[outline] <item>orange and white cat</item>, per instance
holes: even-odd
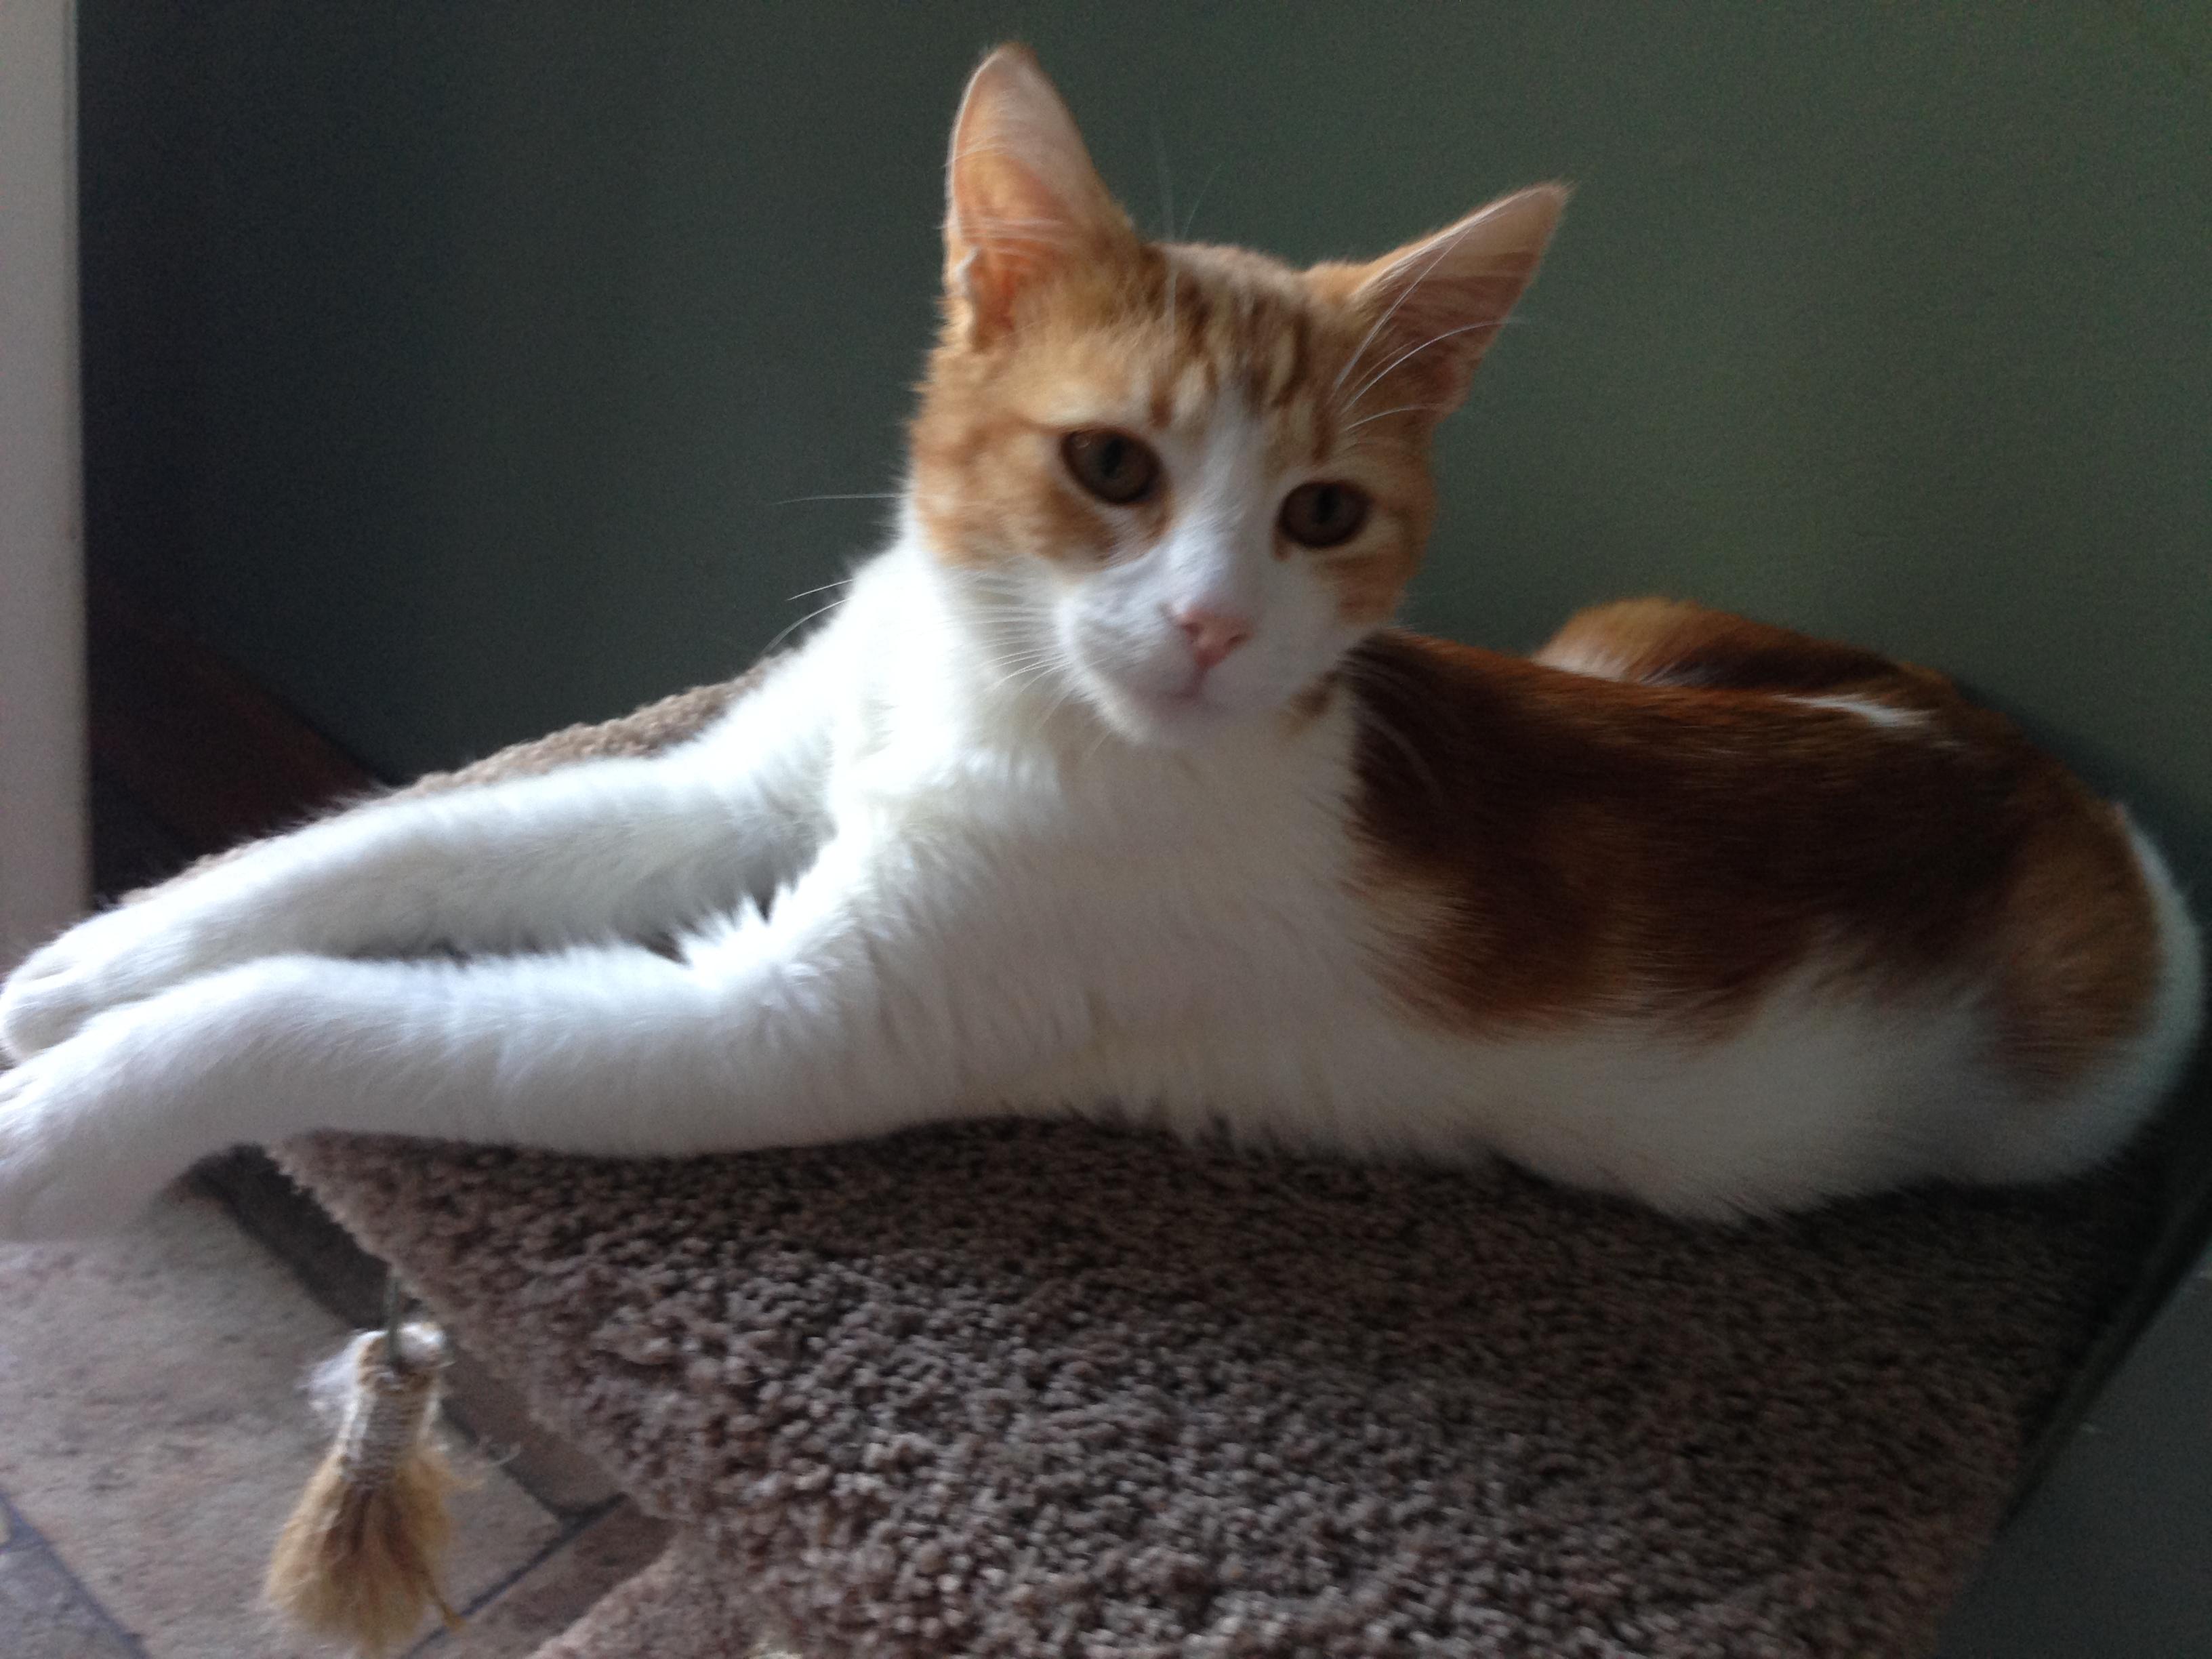
[[[1293,270],[1252,252],[1142,241],[1099,181],[1066,108],[1026,52],[1003,49],[981,65],[960,109],[951,158],[944,327],[923,389],[896,539],[858,574],[835,617],[704,735],[671,753],[358,811],[289,836],[75,928],[26,961],[0,995],[0,1032],[21,1063],[0,1079],[0,1233],[35,1236],[112,1224],[199,1154],[317,1128],[428,1134],[611,1153],[679,1153],[822,1141],[968,1115],[1101,1109],[1299,1146],[1459,1159],[1496,1152],[1547,1175],[1705,1217],[1768,1212],[1923,1178],[2034,1181],[2093,1165],[2130,1135],[2183,1061],[2200,1017],[2199,945],[2170,879],[2122,816],[1934,673],[1685,605],[1638,601],[1582,615],[1532,662],[1388,629],[1432,514],[1429,441],[1539,264],[1565,193],[1527,189],[1376,262]],[[633,941],[677,933],[673,957]]]

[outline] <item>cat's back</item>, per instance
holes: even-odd
[[[1948,1085],[1979,1120],[2018,1114],[2017,1135],[1958,1134],[1951,1173],[1997,1178],[2051,1174],[2097,1156],[2134,1125],[2185,1054],[2196,1024],[2202,977],[2194,930],[2157,856],[2125,821],[1998,715],[1967,703],[1939,675],[1693,607],[1643,602],[1586,614],[1533,661],[1399,633],[1378,634],[1346,665],[1358,726],[1352,764],[1368,884],[1393,927],[1392,987],[1422,1026],[1497,1047],[1640,1036],[1653,1050],[1717,1060],[1758,1042],[1788,1050],[1796,1039],[1773,1022],[1792,1009],[1829,1073],[1864,1070],[1863,1092]],[[1897,1069],[1917,1045],[1928,1056],[1917,1074]]]

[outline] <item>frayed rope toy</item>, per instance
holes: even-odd
[[[443,1333],[428,1322],[401,1322],[401,1300],[396,1279],[388,1291],[386,1326],[356,1336],[315,1375],[315,1394],[337,1422],[336,1442],[313,1474],[277,1540],[264,1583],[264,1598],[281,1615],[314,1637],[349,1644],[360,1654],[381,1656],[415,1635],[427,1607],[434,1607],[450,1629],[461,1622],[439,1588],[439,1566],[453,1529],[447,1499],[458,1480],[434,1432],[436,1404],[450,1350]]]

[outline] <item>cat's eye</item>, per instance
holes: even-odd
[[[1062,458],[1071,475],[1091,495],[1112,505],[1132,505],[1149,499],[1158,492],[1163,469],[1158,455],[1146,442],[1126,433],[1109,428],[1072,431],[1061,441]]]
[[[1364,492],[1347,483],[1316,481],[1297,487],[1285,499],[1279,515],[1279,526],[1284,535],[1301,545],[1318,549],[1337,546],[1354,536],[1367,520],[1371,501]]]

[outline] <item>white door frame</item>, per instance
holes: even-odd
[[[5,0],[0,6],[0,968],[83,908],[88,887],[82,495],[78,382],[75,111],[75,9],[73,0]]]

